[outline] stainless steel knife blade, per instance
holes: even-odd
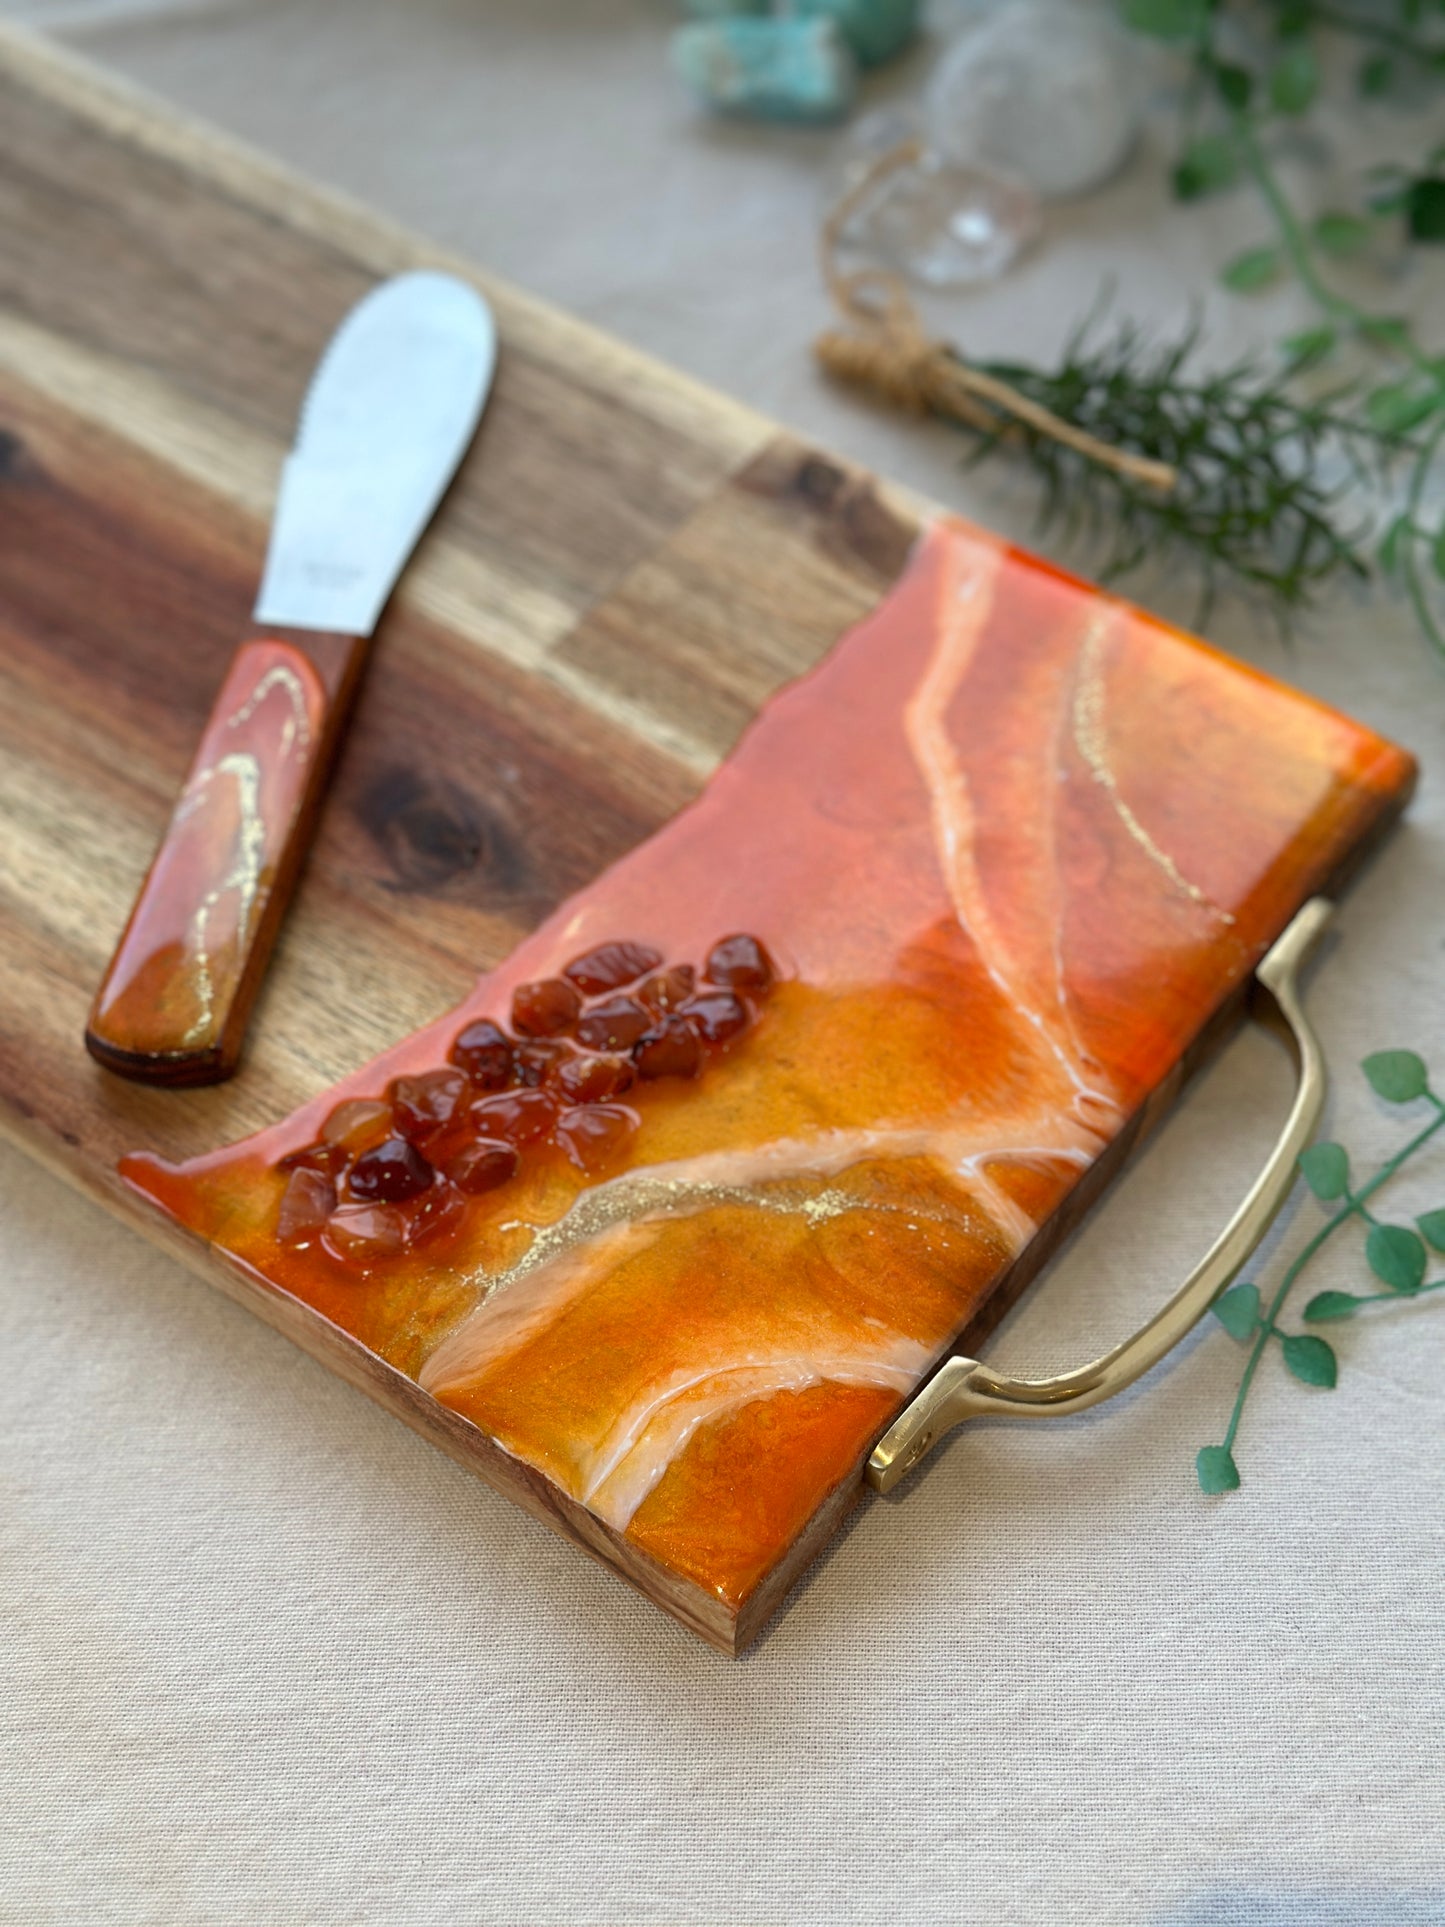
[[[488,304],[469,285],[448,274],[421,270],[394,277],[371,292],[344,319],[320,360],[303,405],[293,448],[284,465],[268,551],[254,618],[270,626],[370,635],[395,582],[432,515],[475,432],[496,368],[496,327]]]

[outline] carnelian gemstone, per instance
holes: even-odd
[[[539,1039],[517,1045],[513,1055],[517,1082],[530,1088],[539,1088],[553,1080],[564,1065],[575,1057],[576,1053],[568,1042],[549,1039]]]
[[[666,1017],[640,1040],[632,1053],[639,1077],[648,1080],[672,1076],[690,1078],[697,1074],[701,1059],[701,1049],[697,1035],[683,1019],[674,1014]]]
[[[308,1168],[293,1169],[283,1194],[277,1221],[276,1233],[278,1241],[285,1245],[297,1245],[307,1242],[320,1232],[336,1205],[336,1190],[330,1176]]]
[[[585,1104],[564,1111],[557,1124],[555,1137],[571,1162],[584,1172],[590,1174],[604,1168],[619,1156],[636,1131],[639,1121],[635,1113],[625,1107],[605,1104]]]
[[[465,1213],[465,1201],[458,1189],[450,1183],[437,1182],[406,1216],[405,1236],[409,1248],[432,1242],[460,1228]]]
[[[326,1225],[325,1240],[340,1258],[362,1261],[396,1255],[406,1244],[406,1223],[401,1213],[390,1204],[356,1204],[342,1205],[332,1214]]]
[[[405,1137],[394,1136],[360,1156],[347,1175],[348,1196],[357,1201],[399,1203],[418,1196],[432,1184],[435,1175],[432,1167]]]
[[[575,959],[564,968],[563,976],[588,996],[625,986],[656,967],[662,962],[660,953],[650,947],[630,942],[613,942],[599,946]]]
[[[636,992],[641,1002],[657,1016],[677,1008],[692,995],[696,981],[696,971],[691,964],[678,964],[650,978]]]
[[[737,934],[721,940],[709,952],[704,971],[705,980],[714,984],[758,990],[767,988],[775,979],[776,971],[769,953],[758,939],[746,934]]]
[[[639,1003],[628,997],[614,997],[605,1000],[588,1009],[577,1025],[577,1035],[580,1041],[590,1049],[601,1051],[629,1050],[648,1030],[653,1020],[648,1011]]]
[[[469,1195],[480,1195],[509,1181],[516,1173],[519,1163],[518,1153],[514,1145],[494,1138],[481,1138],[463,1149],[447,1166],[446,1176],[459,1190]]]
[[[630,1057],[618,1054],[597,1054],[577,1057],[562,1065],[557,1074],[556,1086],[560,1096],[568,1103],[599,1102],[621,1095],[636,1082],[636,1072]]]
[[[460,1069],[443,1069],[396,1079],[388,1088],[396,1129],[403,1136],[412,1140],[423,1140],[448,1125],[458,1113],[468,1093],[468,1080]]]
[[[322,1137],[325,1142],[342,1146],[348,1155],[355,1155],[372,1147],[392,1134],[393,1124],[390,1107],[385,1101],[374,1099],[352,1099],[344,1102],[334,1108],[323,1126]]]
[[[556,1119],[557,1107],[553,1098],[545,1091],[524,1089],[481,1098],[471,1105],[470,1117],[479,1135],[504,1140],[514,1144],[530,1142],[550,1131]]]
[[[706,1043],[717,1045],[731,1040],[747,1029],[750,1019],[747,1007],[734,992],[726,990],[703,992],[682,1006],[679,1014]]]
[[[576,1021],[581,1009],[581,998],[574,986],[559,977],[520,985],[513,994],[512,1017],[514,1027],[520,1034],[530,1037],[550,1037],[569,1030]]]
[[[512,1080],[512,1043],[506,1033],[490,1019],[480,1019],[466,1026],[454,1040],[449,1053],[450,1062],[462,1069],[471,1080],[485,1090],[504,1089]]]
[[[287,1155],[278,1161],[278,1169],[290,1171],[304,1169],[331,1177],[339,1176],[349,1162],[350,1154],[344,1145],[322,1141]]]

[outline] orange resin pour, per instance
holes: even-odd
[[[256,639],[238,651],[174,812],[170,830],[96,1000],[91,1024],[118,1049],[136,1054],[177,1048],[201,1049],[216,1042],[243,967],[248,934],[264,910],[284,840],[305,793],[312,741],[320,731],[327,696],[314,667],[297,648],[283,643]]]
[[[560,910],[456,1010],[264,1134],[178,1167],[139,1152],[122,1161],[128,1181],[221,1250],[347,1330],[669,1568],[737,1608],[781,1558],[1087,1168],[1172,1067],[1303,902],[1411,788],[1411,758],[1347,719],[960,523],[928,532],[896,589],[811,674],[774,699],[697,802]],[[569,991],[568,965],[609,943],[636,944],[645,963],[630,979]],[[508,1031],[494,1064],[484,1050],[452,1045],[483,1018]],[[765,964],[728,978],[742,951],[714,948],[745,932]],[[681,964],[672,992],[642,989]]]

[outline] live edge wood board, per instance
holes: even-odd
[[[935,1358],[996,1320],[1230,1020],[1255,960],[1306,894],[1336,885],[1408,794],[1410,760],[1378,738],[788,438],[767,422],[480,275],[504,343],[497,385],[479,441],[390,609],[240,1075],[223,1088],[160,1092],[108,1077],[80,1047],[88,1003],[162,827],[256,587],[276,476],[310,367],[339,317],[378,277],[416,264],[464,267],[21,38],[0,35],[0,1097],[15,1139],[729,1653],[746,1644],[858,1495],[867,1448]],[[515,990],[619,939],[638,954],[578,969],[594,1051],[584,1064],[564,991],[560,1060],[529,1044],[496,1069],[481,1023],[512,1023]],[[378,1118],[421,1159],[425,1185],[374,1170]],[[640,996],[655,1031],[648,1065],[630,1055]],[[774,691],[827,656],[826,664],[745,729]]]

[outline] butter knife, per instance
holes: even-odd
[[[254,622],[270,631],[243,642],[233,657],[167,828],[94,1001],[85,1034],[86,1048],[107,1070],[166,1086],[220,1082],[236,1069],[251,1008],[299,870],[373,631],[392,589],[472,439],[495,372],[496,330],[489,307],[473,289],[450,275],[419,271],[396,276],[371,291],[344,318],[316,369],[283,472]]]

